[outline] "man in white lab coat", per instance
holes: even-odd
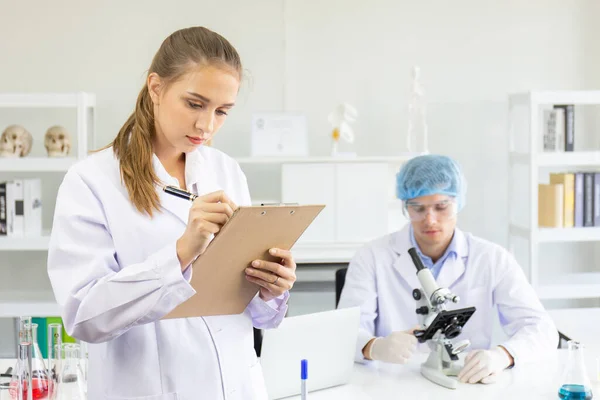
[[[461,382],[476,383],[491,383],[505,369],[546,356],[555,351],[558,343],[557,330],[513,256],[500,246],[462,231],[456,227],[458,213],[465,204],[466,181],[458,164],[449,157],[437,155],[424,155],[412,159],[404,165],[397,177],[397,197],[403,201],[403,212],[410,221],[404,229],[377,239],[360,249],[350,263],[338,307],[360,306],[362,315],[356,356],[357,361],[374,360],[405,364],[415,350],[417,341],[413,332],[418,323],[415,301],[412,296],[413,289],[421,287],[408,250],[414,247],[426,267],[430,269],[439,286],[448,288],[461,298],[457,308],[475,306],[476,310],[458,338],[471,340],[471,350],[465,359],[465,364],[458,377]],[[509,338],[498,346],[491,348],[493,319],[497,317]]]

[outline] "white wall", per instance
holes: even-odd
[[[108,143],[130,113],[152,57],[165,36],[176,29],[192,25],[204,25],[225,35],[238,49],[251,78],[245,84],[236,109],[214,142],[216,146],[235,156],[248,155],[250,147],[249,127],[252,111],[292,109],[308,114],[311,152],[317,156],[329,153],[327,114],[339,102],[346,101],[358,107],[359,117],[356,126],[359,155],[390,155],[402,150],[411,65],[420,64],[429,106],[430,150],[455,156],[463,165],[469,182],[468,205],[460,217],[463,228],[502,244],[506,244],[507,185],[506,96],[509,92],[537,89],[591,89],[600,87],[599,6],[597,0],[517,0],[486,2],[471,0],[417,2],[402,0],[264,0],[219,2],[182,0],[167,5],[163,0],[86,2],[67,0],[24,2],[0,0],[0,90],[11,92],[89,91],[98,94],[98,146]],[[253,195],[278,192],[277,172],[262,168],[248,171]],[[13,281],[4,279],[0,290],[14,284],[16,277],[29,276],[32,268],[44,277],[43,257],[38,254],[21,274],[13,272]],[[0,129],[12,122],[10,114],[0,113]],[[46,277],[31,283],[31,287],[49,287]],[[48,195],[45,202],[47,213],[55,206]],[[0,253],[0,268],[6,268],[6,256]],[[36,139],[40,144],[42,132],[36,131]],[[9,262],[15,265],[17,256],[11,256]]]
[[[252,112],[262,110],[298,110],[308,114],[312,154],[327,154],[329,147],[327,114],[338,102],[347,101],[356,106],[360,114],[356,125],[359,154],[393,154],[400,150],[405,129],[410,66],[420,64],[429,103],[430,150],[455,156],[464,166],[469,182],[468,205],[461,217],[463,227],[499,243],[506,243],[506,138],[506,93],[532,89],[581,89],[599,86],[597,32],[598,4],[593,0],[570,1],[552,0],[485,2],[475,0],[420,2],[388,0],[286,0],[237,1],[234,5],[202,1],[179,1],[168,7],[156,0],[145,2],[123,2],[112,0],[100,3],[61,0],[51,3],[39,1],[35,7],[23,2],[2,2],[0,34],[11,39],[0,41],[1,66],[0,87],[2,91],[90,91],[98,94],[98,146],[108,143],[131,111],[150,60],[163,38],[176,29],[194,24],[205,25],[225,35],[239,50],[251,78],[246,82],[237,108],[215,140],[216,146],[236,156],[249,154],[249,119]],[[273,191],[275,179],[259,179],[249,172],[254,195]]]
[[[406,109],[411,65],[419,63],[429,103],[430,150],[455,156],[463,165],[469,182],[468,205],[460,219],[464,227],[497,242],[506,243],[506,197],[504,193],[507,181],[506,96],[508,92],[536,89],[585,89],[591,81],[587,52],[596,41],[592,33],[598,22],[589,16],[593,1],[562,1],[558,0],[486,2],[479,1],[433,2],[334,0],[328,1],[305,0],[288,2],[287,77],[286,103],[290,109],[307,111],[309,117],[314,152],[327,152],[327,113],[337,102],[348,101],[359,109],[360,117],[356,125],[360,152],[370,154],[391,154],[400,150],[406,125]]]
[[[252,76],[240,98],[239,106],[227,127],[229,141],[236,143],[233,132],[244,132],[252,110],[263,108],[280,108],[282,96],[283,36],[282,2],[273,0],[236,1],[225,4],[207,1],[174,1],[168,7],[164,1],[122,1],[84,2],[75,0],[37,1],[32,3],[1,0],[0,11],[3,21],[0,27],[0,33],[4,39],[0,43],[1,64],[0,85],[3,91],[70,91],[83,90],[97,93],[98,100],[98,120],[99,146],[108,143],[132,111],[135,99],[145,79],[144,74],[163,39],[174,30],[193,25],[203,25],[222,34],[236,46]]]

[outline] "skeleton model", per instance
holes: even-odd
[[[32,146],[32,135],[23,127],[19,125],[10,125],[5,130],[0,138],[0,157],[25,157],[30,153]]]
[[[338,105],[334,111],[329,114],[328,120],[332,126],[332,132],[331,136],[333,140],[332,145],[331,155],[335,156],[339,154],[339,146],[340,138],[349,144],[353,144],[355,137],[352,127],[349,125],[357,120],[357,110],[352,106],[346,103]]]
[[[49,157],[63,157],[68,155],[70,151],[71,147],[71,139],[69,134],[64,127],[60,126],[51,126],[47,131],[45,135],[45,147],[47,151]]]

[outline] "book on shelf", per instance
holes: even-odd
[[[7,227],[8,225],[7,234],[10,236],[24,236],[24,217],[23,186],[23,180],[17,179],[12,181],[7,182],[6,197],[7,195]]]
[[[7,208],[6,187],[6,182],[0,182],[0,236],[7,235]]]
[[[562,184],[564,188],[563,193],[563,228],[574,227],[574,215],[575,177],[573,173],[550,173],[550,184]]]
[[[42,222],[41,179],[23,179],[24,203],[24,234],[28,236],[41,236],[42,230]]]
[[[594,173],[594,189],[593,202],[594,226],[600,226],[600,173]]]
[[[564,191],[564,186],[561,184],[538,184],[538,225],[541,227],[548,227],[552,228],[559,227],[563,227],[564,211],[563,213]]]
[[[543,131],[542,150],[545,152],[560,152],[565,151],[565,109],[552,109],[545,109],[543,113],[543,122],[542,127]]]
[[[593,203],[594,195],[594,173],[583,173],[583,181],[584,179],[583,188],[583,226],[588,227],[594,226],[594,207]]]
[[[564,142],[564,151],[570,152],[574,151],[575,129],[575,114],[574,105],[570,104],[566,104],[564,105],[554,105],[554,109],[560,110],[564,110],[564,134],[563,138]]]
[[[16,179],[6,182],[0,182],[0,236],[13,236],[17,237],[30,236],[40,236],[42,232],[42,204],[41,181],[38,177],[31,179]]]
[[[566,172],[564,173],[550,173],[550,184],[540,184],[538,190],[539,227],[600,227],[600,172]],[[562,218],[561,225],[556,225],[558,220],[552,213],[556,211],[555,207],[560,207]],[[562,185],[561,200],[560,204],[555,198],[558,188],[550,189],[553,186]]]
[[[583,173],[579,172],[575,174],[575,190],[574,201],[575,205],[574,214],[574,227],[583,227],[584,215],[583,216],[584,208],[584,177]]]

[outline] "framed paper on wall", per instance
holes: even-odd
[[[253,115],[252,122],[252,145],[251,152],[252,156],[308,156],[308,145],[306,117],[302,114],[294,113],[269,112],[271,113],[257,113]]]

